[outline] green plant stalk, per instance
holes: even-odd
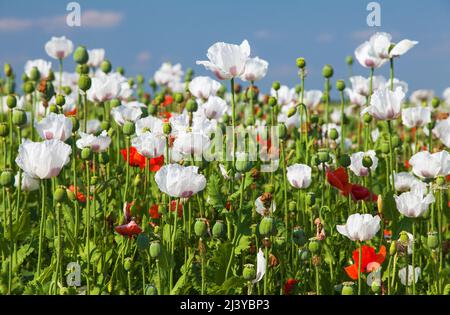
[[[236,127],[236,106],[235,101],[234,82],[234,78],[231,78],[230,82],[231,92],[231,96],[232,116],[232,129],[233,137],[232,142],[233,146],[232,157],[233,166],[232,169],[234,170],[235,168],[235,157],[237,142],[237,137],[235,129]],[[234,175],[234,171],[233,173],[232,175]]]
[[[62,80],[63,64],[63,59],[61,58],[59,58],[59,93],[62,94]]]
[[[283,184],[284,198],[285,218],[285,227],[287,232],[288,230],[288,226],[289,226],[288,222],[289,214],[288,204],[287,189],[287,176],[286,159],[285,154],[284,141],[282,140],[280,141],[281,149],[281,157],[283,165]]]
[[[392,173],[394,169],[393,164],[393,155],[392,136],[392,128],[391,121],[389,120],[387,120],[388,130],[388,134],[389,152],[389,161],[390,169],[389,180],[392,190],[394,186]]]
[[[57,257],[56,278],[56,284],[55,289],[57,294],[58,286],[58,281],[60,281],[62,286],[62,275],[61,271],[62,261],[62,254],[61,256],[62,251],[61,222],[61,204],[58,202],[56,206],[57,224],[57,235],[58,240]]]
[[[128,136],[127,135],[125,139],[126,147],[126,153],[127,157],[126,166],[126,182],[125,186],[123,203],[127,202],[129,182],[130,172],[130,137]]]
[[[416,293],[415,276],[415,246],[416,228],[416,220],[413,219],[412,226],[413,241],[412,244],[412,272],[413,278],[412,285],[413,295],[417,294]],[[408,278],[407,281],[408,283]]]
[[[38,253],[37,272],[37,276],[40,276],[42,257],[42,250],[44,234],[44,230],[46,215],[46,188],[45,181],[41,179],[40,187],[41,185],[41,218],[40,225],[39,238]]]
[[[13,109],[9,109],[8,113],[9,131],[9,141],[10,145],[9,156],[9,166],[12,167],[13,163],[13,125],[12,121]]]
[[[85,92],[83,95],[83,122],[84,132],[87,133],[87,129],[88,111],[88,106],[87,95]]]
[[[13,259],[14,240],[13,233],[13,209],[11,206],[11,193],[8,188],[7,194],[9,213],[9,234],[10,246],[9,250],[8,279],[8,294],[10,295],[12,292],[12,281]],[[3,210],[6,211],[6,209]]]
[[[341,107],[341,126],[340,145],[341,153],[342,155],[345,151],[345,139],[344,116],[344,107],[345,103],[343,91],[340,91],[340,95]]]
[[[390,58],[390,90],[393,91],[394,89],[394,59],[392,58]]]
[[[87,295],[90,295],[90,230],[91,226],[90,219],[91,214],[90,211],[90,178],[89,165],[89,161],[85,161],[86,175],[86,191],[87,195],[86,202],[86,244],[87,266],[86,276],[87,286]]]

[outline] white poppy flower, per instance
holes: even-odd
[[[132,139],[131,143],[136,149],[139,153],[148,158],[153,158],[161,156],[165,153],[166,141],[165,137],[161,135],[155,134],[150,132],[146,132]]]
[[[347,88],[346,87],[345,92],[346,94],[349,99],[350,103],[359,106],[364,106],[366,103],[366,97],[362,95],[351,89]]]
[[[411,174],[407,172],[401,172],[399,173],[394,173],[394,186],[396,191],[403,192],[409,191],[412,187],[413,184],[417,183],[426,187],[426,184],[422,182],[415,177]]]
[[[137,102],[131,102],[126,105],[121,105],[117,107],[114,107],[111,111],[111,115],[115,121],[118,125],[123,126],[127,121],[130,122],[135,122],[141,117],[142,113],[142,112],[141,108],[146,106],[144,104]]]
[[[354,53],[356,58],[361,65],[362,66],[366,68],[379,68],[387,62],[387,59],[381,58],[380,58],[372,53],[372,48],[370,42],[367,41],[362,44],[356,48]]]
[[[51,57],[55,59],[63,59],[70,55],[72,53],[73,49],[73,45],[72,41],[68,39],[64,36],[60,37],[52,37],[50,41],[48,41],[45,45],[45,50],[47,54]]]
[[[218,81],[214,80],[209,77],[205,76],[198,76],[193,79],[189,84],[189,90],[194,97],[202,99],[207,99],[211,96],[215,96],[216,95],[218,90],[220,89],[221,85]]]
[[[204,134],[200,132],[179,132],[173,144],[173,150],[180,152],[184,156],[188,157],[195,156],[202,156],[203,152],[209,148],[211,144],[210,138]]]
[[[401,88],[397,86],[397,89],[393,92],[387,88],[381,89],[375,92],[371,98],[370,105],[363,110],[362,109],[361,116],[362,116],[367,112],[372,116],[380,120],[391,120],[396,119],[400,116],[401,112],[401,105],[405,95]]]
[[[83,149],[87,147],[91,148],[93,152],[105,152],[108,148],[111,142],[111,138],[109,137],[107,132],[105,130],[98,136],[94,136],[93,134],[89,134],[79,131],[78,134],[80,135],[80,139],[76,140],[76,145],[79,149]]]
[[[32,142],[26,139],[19,147],[18,155],[15,160],[18,166],[26,173],[35,178],[46,179],[58,176],[61,170],[70,160],[70,154],[73,152],[70,146],[59,140],[55,139],[51,140],[47,140],[43,142]]]
[[[92,78],[92,83],[90,88],[87,92],[88,99],[94,102],[104,102],[118,97],[120,92],[121,86],[121,82],[114,76],[110,74],[106,75],[107,74],[98,76]]]
[[[311,169],[312,168],[307,165],[301,164],[294,164],[288,167],[287,168],[287,178],[290,184],[294,187],[300,189],[304,189],[309,187],[312,181],[311,174]]]
[[[219,97],[215,96],[210,96],[207,101],[200,106],[200,111],[204,114],[206,118],[211,119],[215,119],[217,120],[221,118],[226,112],[228,108],[226,101]]]
[[[265,256],[261,248],[260,248],[257,255],[257,263],[256,278],[251,282],[254,284],[260,281],[264,277],[267,267],[267,262],[265,258]]]
[[[285,85],[281,85],[277,92],[272,88],[270,92],[272,96],[277,98],[277,103],[282,106],[290,104],[291,102],[295,100],[295,91],[294,89],[290,89],[289,87]]]
[[[369,156],[372,160],[372,165],[370,168],[371,172],[374,172],[376,170],[378,163],[378,158],[376,157],[376,153],[374,150],[370,150],[366,152],[357,152],[352,154],[350,158],[351,160],[351,164],[349,167],[350,169],[355,175],[360,176],[368,176],[369,174],[369,169],[363,166],[363,159],[365,156]]]
[[[218,42],[208,48],[207,56],[210,61],[197,61],[196,64],[202,65],[206,68],[214,73],[219,80],[228,80],[239,76],[244,73],[245,69],[246,63],[250,55],[250,47],[248,41],[244,40],[239,46],[234,44],[229,44],[222,42]]]
[[[50,113],[39,122],[35,121],[35,126],[36,130],[42,139],[47,140],[57,139],[63,141],[64,141],[71,137],[72,133],[72,120],[68,118],[63,114]]]
[[[361,214],[357,213],[349,216],[345,225],[337,225],[336,227],[338,232],[343,235],[354,241],[366,241],[372,239],[380,229],[380,218],[378,215],[374,216],[367,214]]]
[[[419,127],[423,126],[427,124],[431,121],[431,112],[430,108],[426,107],[423,107],[419,105],[419,106],[412,107],[404,109],[403,108],[402,115],[402,121],[403,125],[407,126],[408,128]]]
[[[305,91],[304,95],[303,102],[309,109],[315,109],[316,107],[321,101],[323,94],[323,92],[319,90],[308,90],[310,91]]]
[[[154,81],[159,85],[163,85],[166,86],[172,82],[177,82],[181,81],[181,79],[184,73],[182,70],[182,67],[180,63],[173,65],[168,62],[164,62],[161,66],[155,73],[153,79],[154,77]]]
[[[101,124],[100,120],[96,119],[89,119],[87,122],[86,126],[87,128],[86,132],[89,134],[97,134],[101,129]]]
[[[149,131],[153,133],[154,134],[162,135],[164,134],[163,129],[163,121],[160,119],[156,117],[150,115],[148,116],[137,120],[135,125],[136,129],[136,133],[138,136],[143,134]]]
[[[428,104],[434,96],[434,92],[433,90],[421,89],[420,90],[416,90],[411,94],[410,98],[410,102],[416,105],[421,105],[425,104],[423,103]]]
[[[35,60],[31,60],[27,61],[25,65],[24,70],[27,76],[29,77],[31,76],[31,72],[34,67],[36,67],[39,72],[41,80],[47,78],[51,70],[52,64],[51,62],[46,61],[42,59],[37,59]]]
[[[415,278],[413,280],[413,269],[412,265],[408,265],[408,281],[406,280],[406,276],[407,272],[406,267],[403,268],[399,270],[398,275],[401,281],[402,285],[406,286],[406,285],[410,286],[414,283],[417,283],[419,277],[421,273],[421,268],[419,267],[415,267],[414,270],[414,274]]]
[[[267,210],[264,204],[261,200],[261,196],[255,200],[255,206],[256,212],[263,216],[265,216],[268,210],[271,214],[272,213],[276,210],[276,204],[274,200],[273,199],[270,206]]]
[[[258,81],[265,77],[267,73],[268,67],[268,62],[265,60],[258,58],[260,57],[257,57],[253,58],[249,58],[246,63],[244,73],[240,76],[243,81]]]
[[[438,176],[446,176],[450,174],[450,154],[446,151],[442,151],[431,154],[427,151],[422,151],[415,154],[410,158],[409,163],[412,167],[413,173],[417,176],[430,179],[435,178]]]
[[[155,175],[155,180],[160,190],[172,197],[179,198],[188,198],[205,188],[206,184],[206,179],[204,175],[198,173],[198,167],[192,166],[185,167],[178,164],[170,164],[168,165],[164,165]]]
[[[394,196],[397,208],[400,213],[408,217],[415,218],[422,216],[428,209],[429,205],[435,201],[434,197],[430,192],[424,197],[426,191],[423,186],[415,183],[411,186],[411,191],[402,193],[400,196]]]
[[[89,56],[87,64],[90,67],[99,67],[104,60],[105,54],[105,50],[103,49],[90,49],[92,50],[88,50],[88,56]]]
[[[37,179],[31,176],[27,173],[23,172],[21,175],[21,190],[27,192],[29,192],[34,191],[39,189],[39,185],[40,183],[39,179]],[[16,174],[15,179],[15,184],[14,182],[15,187],[18,187],[19,178],[19,174]]]

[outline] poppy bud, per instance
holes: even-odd
[[[393,148],[396,148],[400,146],[401,144],[400,137],[396,135],[393,135],[392,138],[392,144]]]
[[[0,176],[0,183],[2,187],[12,187],[14,183],[14,175],[12,170],[10,169],[7,169],[3,170]]]
[[[363,119],[364,123],[368,124],[372,121],[372,117],[369,113],[365,113],[363,116]]]
[[[25,94],[29,94],[33,92],[35,87],[34,83],[31,81],[27,81],[23,86],[23,90]]]
[[[148,249],[150,245],[149,237],[144,233],[140,233],[137,237],[136,241],[138,249],[141,251],[144,251]]]
[[[273,81],[272,88],[276,91],[278,91],[279,90],[281,86],[279,81],[275,81],[274,83]]]
[[[297,205],[295,201],[290,201],[288,207],[290,212],[296,211],[297,207]]]
[[[157,112],[157,107],[151,104],[148,107],[148,111],[149,115],[153,115],[152,116],[156,114]]]
[[[377,202],[378,213],[382,214],[383,212],[383,200],[381,195],[378,195]]]
[[[56,105],[61,106],[63,106],[65,103],[65,99],[64,95],[58,94],[55,99],[55,101]]]
[[[346,60],[346,64],[350,66],[353,64],[353,58],[350,54],[349,56],[347,56],[345,60]]]
[[[55,191],[54,194],[54,199],[55,201],[60,203],[63,202],[67,195],[67,189],[63,186],[58,186]]]
[[[89,76],[85,74],[81,74],[78,81],[78,85],[81,90],[85,92],[91,87],[91,80]]]
[[[320,149],[318,153],[318,156],[320,163],[325,163],[329,161],[330,160],[330,156],[328,150],[324,149]]]
[[[274,231],[274,222],[273,218],[269,217],[263,217],[259,225],[259,233],[263,236],[270,236]]]
[[[314,238],[310,238],[309,241],[308,248],[311,253],[315,254],[319,252],[321,248],[321,243],[316,239],[318,238],[312,237]]]
[[[306,203],[308,206],[312,206],[314,205],[316,200],[315,195],[315,193],[311,192],[309,192],[306,196]]]
[[[126,121],[123,126],[123,133],[128,136],[133,135],[135,132],[135,124],[133,122],[127,121]]]
[[[388,154],[389,152],[389,143],[387,142],[383,142],[382,144],[381,142],[381,146],[380,148],[382,153],[384,154]]]
[[[85,64],[88,62],[89,58],[88,52],[84,46],[78,46],[75,50],[73,54],[73,60],[78,64]]]
[[[136,175],[132,183],[133,187],[135,187],[139,186],[139,183],[140,185],[141,179],[140,174],[136,174]]]
[[[0,123],[0,137],[6,137],[9,133],[9,128],[7,123],[1,122]]]
[[[339,136],[339,134],[336,128],[333,128],[330,130],[329,137],[330,135],[330,139],[335,140],[337,140]]]
[[[58,113],[58,109],[56,105],[54,104],[53,104],[49,106],[49,112],[52,113]]]
[[[256,273],[255,266],[252,264],[245,264],[243,270],[243,278],[248,281],[252,280],[256,278]]]
[[[15,83],[14,81],[11,81],[7,82],[4,86],[4,94],[11,94],[15,92]]]
[[[270,107],[271,106],[272,107],[277,105],[277,101],[275,97],[269,97],[268,103]]]
[[[296,64],[299,69],[303,69],[306,65],[306,62],[304,58],[300,57],[296,59]]]
[[[206,224],[205,219],[200,218],[198,219],[197,219],[194,225],[194,231],[197,237],[203,237],[206,233],[207,229],[207,225]]]
[[[66,193],[69,200],[72,201],[76,201],[77,198],[76,197],[75,193],[69,189],[66,189]]]
[[[189,99],[186,104],[186,110],[189,112],[193,112],[197,111],[198,107],[198,105],[196,101],[192,99]]]
[[[122,66],[118,66],[116,69],[116,73],[117,72],[122,75],[124,75],[125,71],[123,67]]]
[[[301,261],[305,261],[309,260],[309,251],[307,249],[303,248],[302,248],[298,250],[298,255]]]
[[[295,227],[293,231],[293,240],[295,244],[299,246],[303,246],[306,242],[306,238],[305,233],[303,229],[299,227]]]
[[[433,97],[432,101],[431,99],[431,104],[434,109],[435,107],[435,109],[439,107],[440,103],[440,99],[437,97]]]
[[[439,186],[443,186],[445,183],[445,177],[441,176],[438,176],[436,179],[436,184]]]
[[[112,67],[111,62],[109,60],[105,60],[101,63],[100,68],[104,73],[109,73],[111,71]]]
[[[6,77],[8,77],[12,76],[13,72],[13,70],[10,64],[9,63],[5,63],[4,66],[4,73]]]
[[[334,72],[333,68],[332,67],[332,66],[327,64],[327,65],[324,66],[322,70],[322,75],[326,78],[331,78],[333,76]]]
[[[362,164],[365,168],[370,168],[373,164],[372,158],[369,156],[367,155],[363,157]]]
[[[255,124],[255,120],[253,116],[249,116],[248,118],[247,116],[246,122],[246,126],[253,126]]]
[[[91,148],[88,147],[84,148],[81,152],[81,159],[86,161],[91,159],[92,157],[92,152]]]
[[[110,127],[110,122],[105,120],[104,119],[101,123],[101,129],[104,130],[108,130]]]
[[[285,124],[283,123],[279,123],[278,125],[278,129],[279,137],[281,140],[285,140],[286,139],[288,135],[287,132],[287,128]]]
[[[17,104],[17,100],[15,95],[8,95],[7,98],[6,103],[8,108],[11,109],[15,108]]]
[[[392,241],[390,246],[389,253],[391,256],[395,255],[396,251],[396,241]]]
[[[13,121],[14,125],[19,126],[19,127],[25,125],[27,121],[27,117],[25,111],[21,109],[15,109],[13,113]]]
[[[110,105],[113,109],[113,107],[117,107],[121,105],[121,101],[119,99],[115,98],[111,100],[110,103]]]
[[[406,232],[405,231],[401,231],[400,234],[399,241],[405,244],[408,244],[409,240],[409,238]]]
[[[132,259],[130,257],[126,257],[128,258],[125,258],[124,263],[124,268],[126,272],[127,270],[127,272],[131,271],[132,263]]]
[[[161,252],[161,245],[159,241],[152,241],[150,245],[150,256],[153,258],[158,258],[160,256]]]
[[[217,220],[214,225],[212,229],[212,234],[214,238],[216,238],[220,239],[221,238],[225,235],[226,231],[226,226],[223,221],[219,220]]]
[[[89,72],[89,66],[88,66],[85,64],[78,64],[76,67],[76,73],[81,74],[79,75],[83,74],[87,75]]]
[[[350,166],[351,162],[350,156],[348,154],[344,154],[340,156],[338,160],[339,161],[339,165],[346,168]]]
[[[130,87],[134,86],[134,82],[135,83],[133,78],[129,78],[128,81],[129,86],[132,86]]]
[[[164,134],[168,135],[170,134],[172,130],[171,125],[170,123],[163,123],[163,130]]]
[[[344,91],[344,90],[346,86],[344,81],[342,80],[338,80],[336,83],[336,87],[338,91]]]
[[[289,118],[296,114],[297,110],[297,108],[295,107],[291,107],[288,111],[287,115],[288,117]]]
[[[150,284],[151,285],[146,285],[145,290],[145,295],[158,295],[158,293],[157,289],[154,285]]]
[[[371,288],[372,292],[377,293],[379,293],[381,289],[381,285],[379,281],[377,280],[376,280],[372,282]]]
[[[427,242],[427,244],[428,248],[432,249],[436,249],[439,245],[439,240],[437,234],[437,232],[433,231],[428,233]]]
[[[344,295],[353,295],[354,291],[353,290],[353,282],[344,282],[342,288],[341,294]]]

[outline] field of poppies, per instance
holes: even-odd
[[[0,294],[100,295],[109,294],[152,295],[211,294],[297,295],[438,295],[450,293],[450,220],[448,183],[450,172],[450,87],[439,97],[431,90],[408,91],[408,84],[396,78],[395,65],[405,53],[412,54],[418,42],[406,39],[395,41],[389,33],[376,33],[354,50],[355,55],[341,58],[349,66],[349,77],[335,78],[332,65],[323,66],[324,90],[308,90],[308,61],[300,57],[291,63],[298,71],[298,85],[291,88],[274,81],[270,90],[264,91],[257,86],[270,67],[267,61],[252,55],[250,44],[245,39],[240,45],[218,42],[204,49],[208,60],[192,62],[193,69],[206,68],[212,76],[196,76],[191,68],[165,62],[154,75],[126,77],[126,70],[106,58],[104,50],[75,45],[66,37],[53,37],[43,46],[50,60],[29,60],[21,71],[6,64],[0,80],[0,254]],[[350,75],[353,67],[365,67],[368,77]],[[389,79],[376,74],[380,67],[390,67]],[[72,57],[77,67],[70,70],[64,62]]]

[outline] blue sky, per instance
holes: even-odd
[[[177,0],[142,1],[135,0],[119,1],[79,0],[82,14],[81,27],[69,27],[65,24],[66,6],[70,1],[52,0],[29,1],[21,0],[0,0],[0,63],[10,62],[17,71],[22,71],[25,60],[37,58],[50,59],[45,54],[44,45],[51,36],[67,36],[76,44],[82,44],[90,48],[105,48],[107,57],[112,61],[114,67],[120,65],[126,67],[126,75],[134,75],[141,71],[147,79],[164,61],[181,62],[184,68],[191,66],[197,75],[209,74],[203,67],[195,65],[195,61],[206,59],[207,48],[217,41],[240,43],[244,38],[249,40],[253,54],[269,61],[268,75],[259,85],[267,89],[274,80],[292,86],[298,83],[295,61],[298,56],[306,57],[309,72],[306,89],[323,88],[321,69],[324,64],[332,64],[335,69],[334,80],[349,76],[344,58],[375,31],[384,31],[392,33],[394,42],[406,38],[419,41],[418,45],[396,62],[396,77],[408,82],[411,90],[422,88],[432,88],[439,96],[450,83],[450,0],[420,1],[402,0],[378,1],[381,5],[381,27],[368,27],[366,23],[366,6],[370,1],[353,0],[341,1],[322,0],[306,1],[289,1],[241,0],[237,1]],[[367,71],[355,62],[353,73],[367,75]],[[388,76],[388,65],[377,72]],[[74,65],[70,60],[66,69]]]

